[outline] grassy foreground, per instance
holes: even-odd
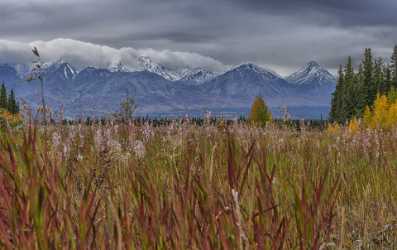
[[[241,124],[197,126],[185,123],[173,123],[167,126],[154,127],[149,125],[117,124],[103,125],[72,125],[17,129],[0,132],[0,249],[397,249],[397,129],[388,131],[364,130],[351,133],[344,128],[327,132],[307,129],[299,131],[271,126],[261,129]]]

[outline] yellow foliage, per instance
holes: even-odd
[[[387,97],[383,95],[381,96],[378,95],[377,99],[375,100],[372,118],[372,122],[371,127],[384,127],[386,123],[388,110],[389,105]]]
[[[354,118],[349,122],[348,127],[348,131],[353,134],[354,134],[360,130],[360,121],[356,118]]]
[[[372,110],[367,107],[363,115],[363,119],[365,127],[374,128],[391,129],[397,125],[397,101],[391,102],[389,100],[385,95],[378,95],[375,101],[374,106]]]
[[[253,124],[257,125],[262,126],[266,125],[266,123],[271,121],[272,119],[272,115],[266,104],[262,98],[260,97],[256,97],[252,105],[250,114],[249,115],[249,119]]]
[[[386,124],[385,124],[387,128],[391,128],[397,124],[397,101],[394,103],[390,104],[390,106],[388,110],[386,120]]]
[[[364,125],[368,127],[371,122],[372,118],[372,112],[370,108],[368,107],[370,106],[366,106],[365,110],[364,111],[363,117]]]
[[[20,115],[18,114],[12,114],[6,110],[4,109],[0,109],[0,124],[3,122],[5,122],[9,124],[11,127],[16,126],[22,123],[22,119]]]
[[[335,134],[339,132],[341,129],[340,125],[339,124],[335,122],[336,123],[331,123],[327,125],[327,133],[331,134]]]

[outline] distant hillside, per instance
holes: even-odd
[[[215,109],[245,109],[249,107],[254,97],[258,95],[263,97],[271,107],[297,107],[301,106],[310,107],[320,107],[329,106],[332,92],[335,88],[335,77],[317,63],[312,61],[295,73],[285,79],[276,73],[253,64],[243,64],[231,69],[223,74],[217,75],[205,69],[187,69],[176,72],[169,71],[160,65],[151,64],[150,59],[146,58],[142,61],[143,68],[139,70],[128,69],[119,64],[116,68],[103,69],[88,67],[79,71],[66,62],[56,62],[47,67],[45,72],[45,93],[48,103],[55,109],[63,104],[66,114],[70,117],[85,116],[102,116],[113,112],[118,109],[120,100],[128,95],[133,97],[138,105],[138,112],[142,114],[181,111]],[[18,96],[34,106],[40,102],[38,82],[27,83],[23,78],[20,68],[26,69],[26,66],[14,66],[5,64],[0,66],[0,81],[4,81],[6,85],[14,89]]]

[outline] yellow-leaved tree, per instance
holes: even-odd
[[[272,120],[272,115],[269,109],[264,101],[262,97],[257,96],[254,101],[251,107],[251,110],[249,115],[249,119],[251,123],[257,126],[264,126],[269,122]]]
[[[372,109],[366,106],[363,116],[363,120],[365,127],[373,128],[390,129],[397,126],[397,100],[394,98],[388,97],[384,95],[378,95],[375,101]]]
[[[393,102],[395,103],[391,103],[389,107],[386,122],[386,126],[387,128],[391,128],[397,125],[397,102]]]

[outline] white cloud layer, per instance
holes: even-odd
[[[28,43],[18,42],[6,40],[0,40],[0,63],[21,63],[25,64],[30,62],[34,59],[31,50],[33,46],[37,47],[43,60],[47,62],[53,62],[61,59],[79,68],[87,66],[92,66],[104,68],[121,63],[131,68],[138,68],[137,58],[141,56],[147,56],[151,58],[153,62],[161,64],[170,69],[188,68],[205,68],[219,73],[227,68],[224,64],[210,57],[201,55],[197,53],[164,50],[146,49],[137,49],[130,47],[117,48],[69,39],[60,38],[48,41],[36,41]]]

